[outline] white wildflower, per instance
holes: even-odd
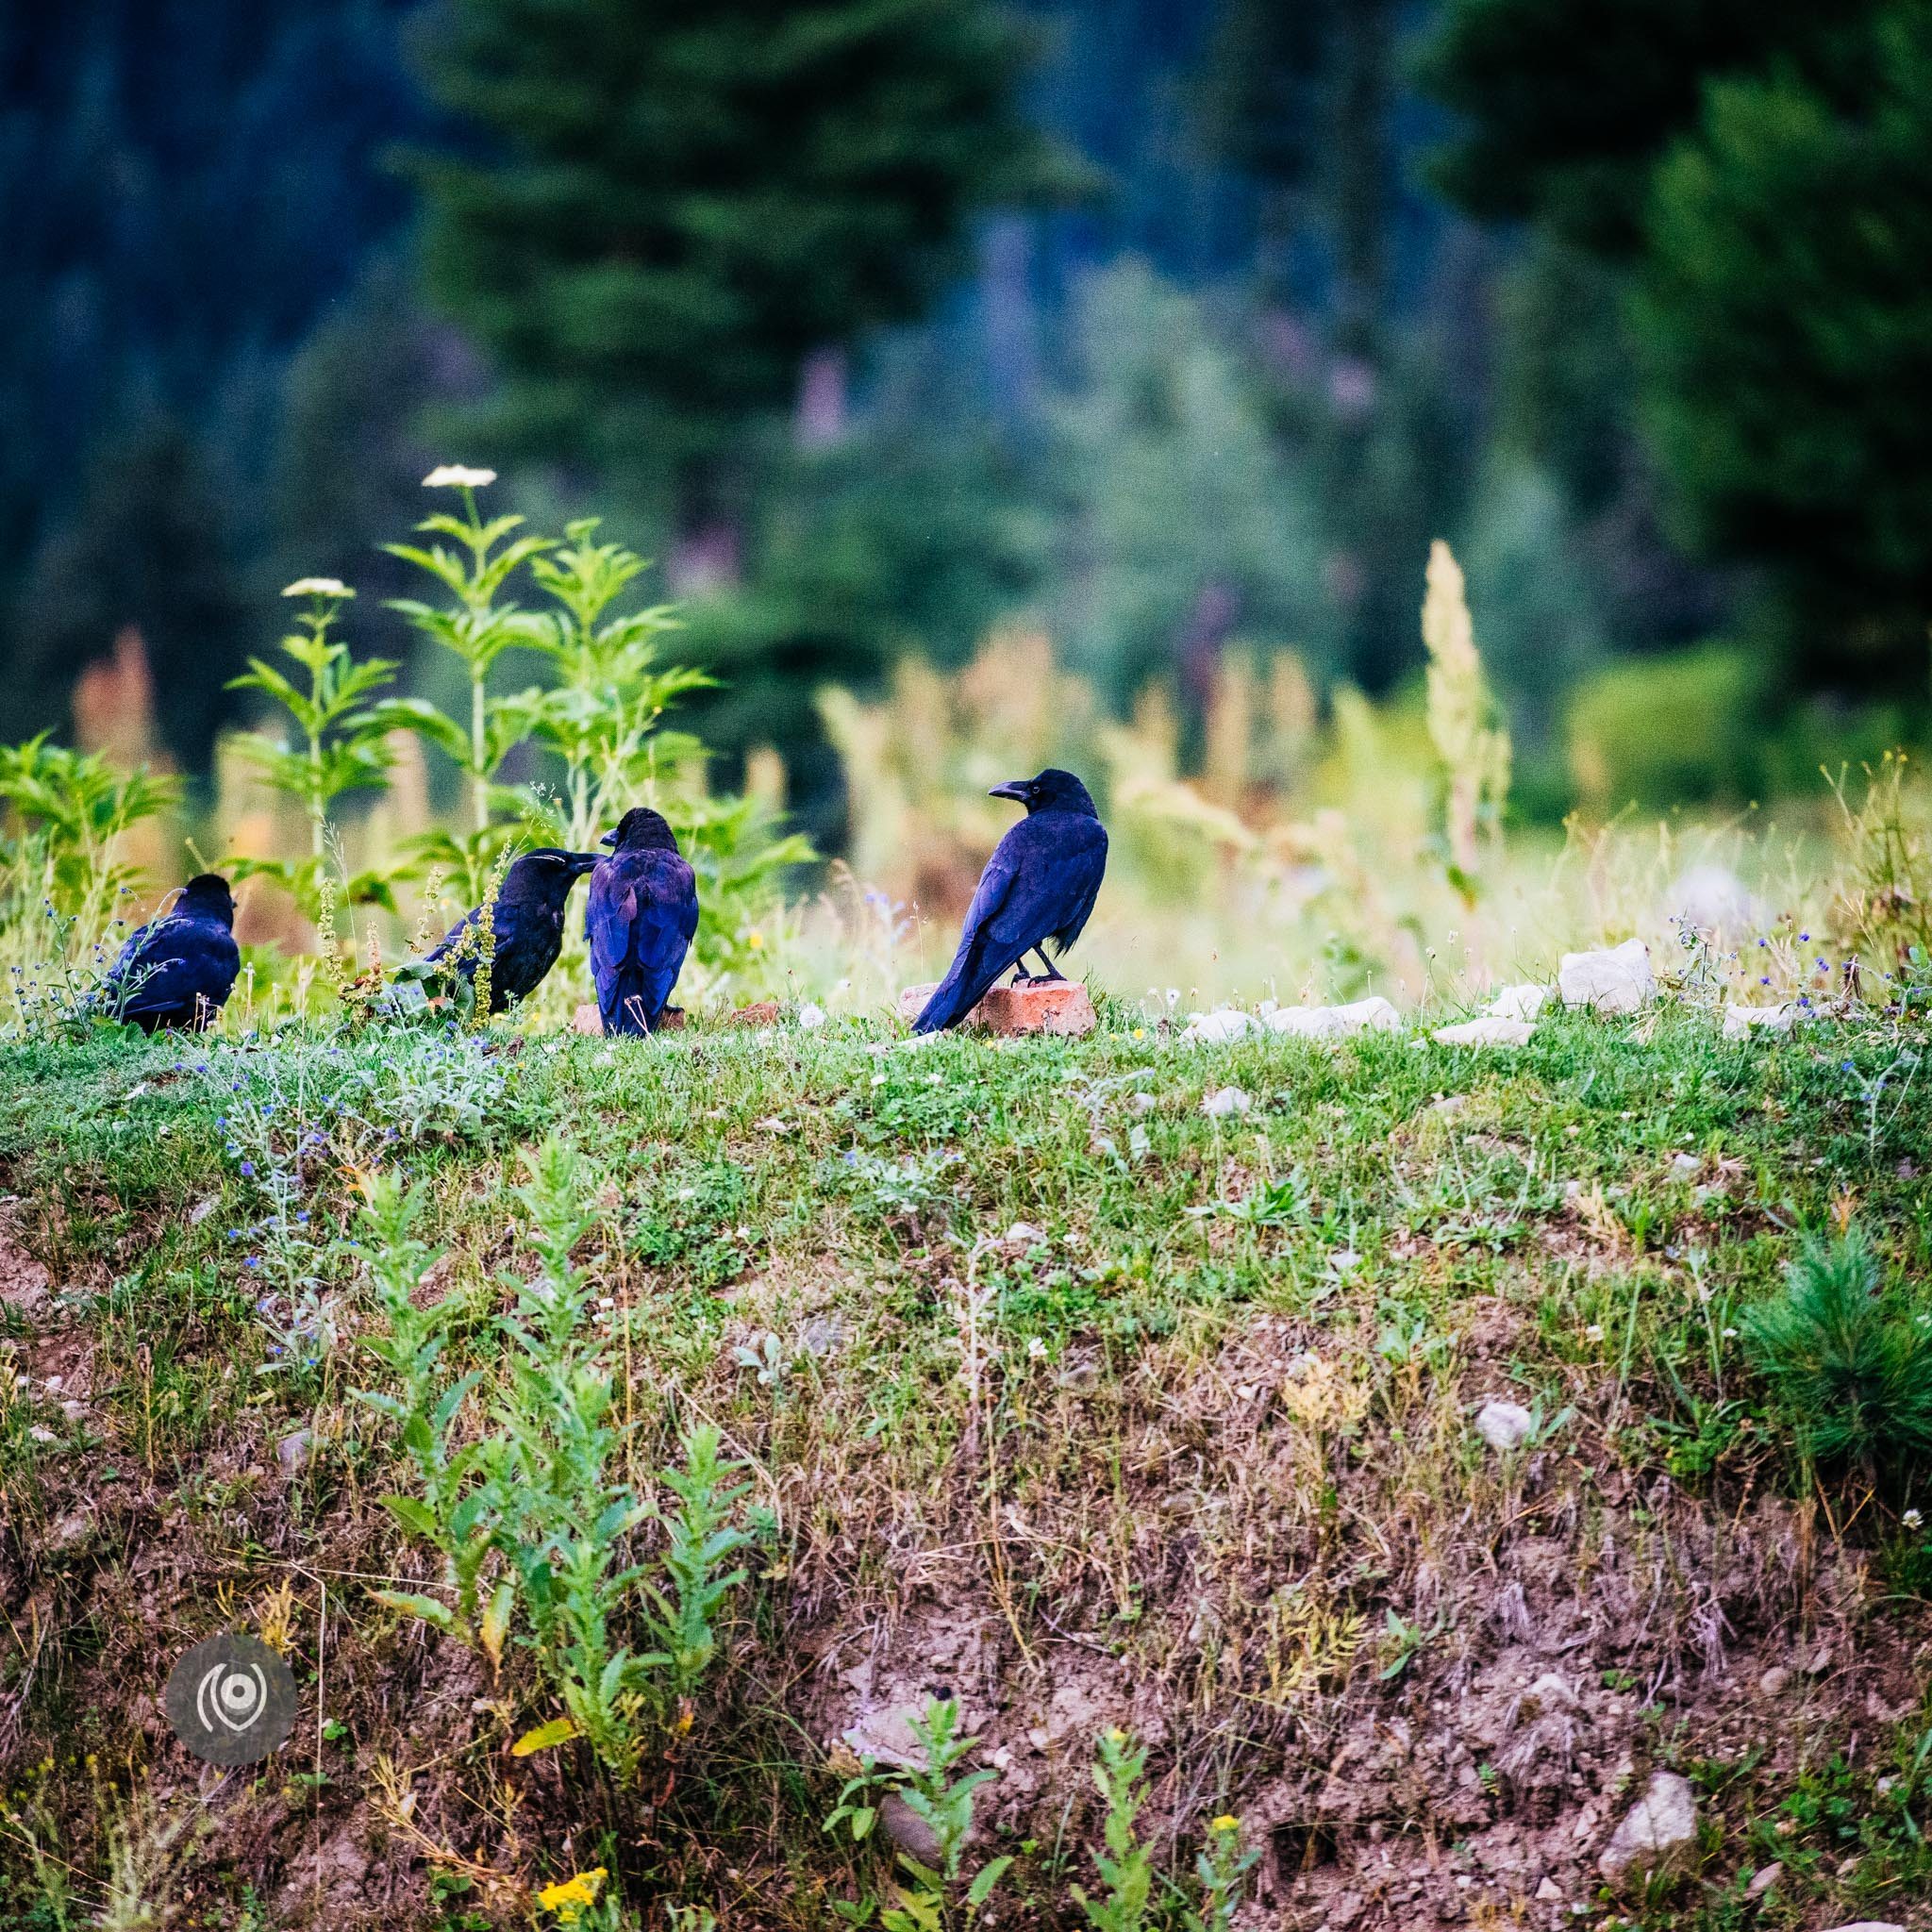
[[[496,480],[497,473],[492,470],[448,464],[437,466],[423,481],[424,488],[457,488],[478,489],[486,487]]]
[[[1045,1358],[1048,1353],[1047,1345],[1042,1338],[1036,1336],[1028,1340],[1027,1354],[1030,1359],[1038,1360]]]
[[[1901,1518],[1902,1525],[1909,1530],[1916,1531],[1922,1527],[1924,1520],[1920,1510],[1915,1507],[1906,1509]]]
[[[354,591],[338,579],[331,577],[304,577],[285,587],[280,595],[289,598],[318,596],[337,598],[347,598],[355,595]]]
[[[827,1017],[824,1009],[815,1003],[806,1002],[801,1004],[797,1010],[796,1023],[801,1029],[812,1030],[822,1027],[825,1023]]]

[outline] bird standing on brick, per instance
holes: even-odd
[[[1050,939],[1061,957],[1078,938],[1092,909],[1105,871],[1108,841],[1091,796],[1077,776],[1050,767],[1034,778],[997,785],[989,795],[1024,803],[1028,815],[1005,834],[989,860],[965,918],[960,942],[952,965],[915,1022],[914,1032],[924,1034],[953,1026],[965,1017],[1008,967],[1018,967],[1016,984],[1035,977],[1057,981],[1065,977],[1041,949]],[[1036,976],[1023,971],[1026,953],[1033,952],[1044,970]]]

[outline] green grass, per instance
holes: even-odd
[[[98,1898],[110,1807],[133,1790],[181,1799],[187,1768],[157,1720],[126,1717],[187,1644],[290,1588],[288,1618],[309,1730],[165,1883],[187,1911],[255,1885],[274,1924],[358,1924],[299,1897],[316,1850],[351,1835],[413,1901],[381,1924],[516,1923],[491,1877],[437,1907],[467,1858],[522,1890],[603,1861],[632,1897],[703,1900],[730,1924],[815,1928],[886,1879],[879,1855],[818,1831],[841,1780],[824,1749],[857,1702],[841,1674],[871,1655],[885,1690],[956,1688],[987,1748],[1013,1754],[985,1799],[989,1849],[1020,1854],[996,1911],[1061,1924],[1100,1828],[1085,1770],[1097,1724],[1130,1721],[1151,1745],[1149,1826],[1177,1871],[1216,1812],[1241,1814],[1278,1900],[1381,1885],[1360,1924],[1414,1923],[1441,1886],[1502,1913],[1546,1871],[1597,1920],[1593,1854],[1620,1812],[1618,1772],[1701,1765],[1709,1846],[1702,1877],[1641,1923],[1717,1928],[1886,1915],[1932,1878],[1917,1799],[1871,1783],[1929,1734],[1908,1661],[1932,1626],[1902,1490],[1808,1489],[1787,1427],[1743,1350],[1744,1310],[1777,1294],[1804,1233],[1855,1217],[1907,1317],[1932,1312],[1932,1118],[1891,1022],[1726,1045],[1707,1014],[1669,1008],[1642,1025],[1557,1015],[1521,1051],[1483,1054],[1395,1037],[1190,1049],[1124,1010],[1089,1041],[891,1046],[883,1027],[692,1032],[654,1041],[360,1040],[29,1042],[0,1046],[0,1191],[15,1195],[10,1238],[47,1267],[58,1300],[4,1317],[25,1383],[0,1409],[0,1587],[21,1644],[0,1657],[0,1785],[37,1790],[85,1899]],[[373,1293],[350,1240],[358,1176],[387,1163],[432,1189],[425,1227],[452,1311],[453,1366],[499,1373],[505,1269],[521,1269],[520,1149],[554,1134],[583,1153],[595,1224],[580,1250],[620,1371],[628,1474],[641,1491],[690,1425],[714,1422],[751,1482],[752,1579],[727,1624],[724,1663],[647,1795],[609,1789],[572,1751],[512,1761],[508,1740],[556,1713],[527,1654],[486,1662],[375,1602],[383,1578],[436,1587],[375,1498],[398,1485],[396,1446],[363,1405]],[[1560,1749],[1524,1715],[1517,1669],[1572,1676],[1584,1706]],[[1511,1870],[1500,1846],[1595,1804],[1598,1837]],[[1491,1395],[1532,1408],[1539,1440],[1499,1458],[1469,1426]],[[1837,1661],[1769,1702],[1756,1679],[1821,1643]],[[383,1807],[378,1757],[418,1794],[410,1836]],[[1746,1907],[1740,1887],[1777,1844],[1788,1879]],[[36,1897],[25,1861],[1,1858],[4,1907]],[[1072,1684],[1097,1715],[1063,1726],[1049,1707]],[[1203,1094],[1235,1084],[1248,1112],[1210,1119]],[[307,1460],[286,1476],[276,1445],[307,1429]]]

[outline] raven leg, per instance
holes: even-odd
[[[1065,977],[1048,958],[1041,947],[1032,949],[1045,969],[1044,974],[1037,976],[1051,981],[1061,981]]]

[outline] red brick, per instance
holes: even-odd
[[[1000,986],[991,990],[961,1024],[965,1026],[1008,1037],[1034,1034],[1082,1035],[1094,1030],[1096,1016],[1084,984],[1065,980],[1029,983],[1016,987]],[[908,1024],[914,1021],[936,988],[932,984],[906,988],[899,996],[899,1016]]]

